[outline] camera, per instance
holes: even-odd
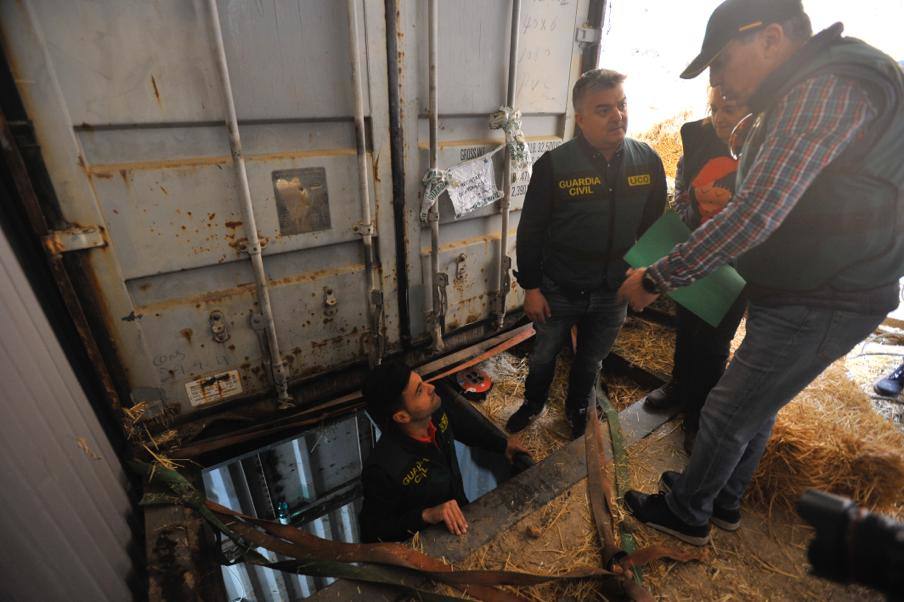
[[[863,510],[849,499],[816,490],[807,490],[798,501],[796,508],[799,515],[816,530],[808,550],[808,558],[812,566],[812,572],[817,576],[841,583],[858,583],[885,593],[890,600],[904,600],[904,524],[896,522],[889,518]]]

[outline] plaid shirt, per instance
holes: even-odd
[[[766,240],[782,223],[820,172],[846,149],[876,115],[866,93],[849,80],[826,74],[809,79],[792,88],[774,107],[763,143],[743,182],[739,182],[734,198],[722,211],[693,232],[687,241],[675,246],[670,254],[649,267],[650,275],[664,291],[689,285]]]

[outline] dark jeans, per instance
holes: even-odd
[[[586,408],[601,369],[602,362],[608,353],[625,319],[627,306],[617,301],[617,291],[600,290],[581,296],[568,296],[548,278],[544,278],[541,289],[550,307],[552,315],[543,323],[533,323],[536,333],[535,344],[529,360],[529,372],[525,385],[525,402],[539,409],[546,403],[550,386],[554,376],[556,358],[563,345],[569,338],[571,326],[578,325],[577,349],[569,376],[568,391],[565,407],[567,415],[571,417],[580,410]]]
[[[669,508],[683,521],[692,525],[703,525],[709,521],[715,500],[722,508],[737,509],[759,462],[770,436],[777,412],[833,362],[844,355],[873,331],[885,316],[803,306],[763,306],[750,301],[746,335],[725,373],[707,397],[701,416],[699,433],[686,468],[666,498]]]
[[[682,401],[685,414],[684,422],[685,430],[694,432],[698,431],[700,413],[710,391],[723,375],[730,350],[730,346],[747,306],[746,296],[742,293],[726,313],[718,327],[713,327],[693,313],[678,304],[676,306],[676,339],[672,377],[676,398]]]

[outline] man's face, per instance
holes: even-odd
[[[612,88],[593,90],[587,93],[581,101],[575,116],[576,123],[580,127],[584,137],[593,147],[602,150],[611,150],[617,148],[625,138],[628,120],[627,103],[622,84]]]
[[[750,38],[732,40],[712,62],[709,67],[711,87],[720,87],[725,98],[737,104],[745,104],[774,67],[769,58],[770,54],[767,50],[766,41],[763,37],[763,32],[758,32]]]
[[[440,407],[440,397],[436,394],[434,385],[424,382],[418,373],[412,371],[408,383],[402,392],[403,408],[393,415],[394,420],[402,423],[421,420],[428,418]]]

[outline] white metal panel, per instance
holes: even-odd
[[[91,272],[87,284],[103,301],[91,309],[100,314],[132,389],[161,389],[165,402],[186,413],[193,411],[185,386],[226,370],[239,370],[244,395],[269,389],[265,354],[249,318],[256,306],[254,280],[242,242],[247,240],[225,126],[222,84],[215,66],[209,12],[201,0],[29,0],[19,3],[0,3],[0,23],[4,48],[35,130],[65,220],[101,226],[109,245],[83,254]],[[358,188],[353,98],[346,3],[329,0],[217,0],[246,159],[254,213],[270,280],[278,341],[291,378],[300,379],[366,360],[369,297],[360,232],[363,210]],[[381,269],[378,276],[384,297],[386,335],[390,349],[399,343],[396,297],[386,74],[385,14],[382,0],[356,2],[361,27],[358,44],[368,136],[366,160]],[[277,173],[314,174],[299,183],[298,200],[277,198]],[[209,314],[221,310],[231,332],[228,343],[212,339]],[[324,291],[332,291],[338,304],[335,318],[324,314]]]
[[[132,536],[125,518],[132,510],[125,488],[125,476],[61,348],[4,235],[0,237],[0,415],[0,531],[0,579],[4,593],[16,601],[81,600],[126,600],[132,598],[125,580],[133,569],[127,551]]]

